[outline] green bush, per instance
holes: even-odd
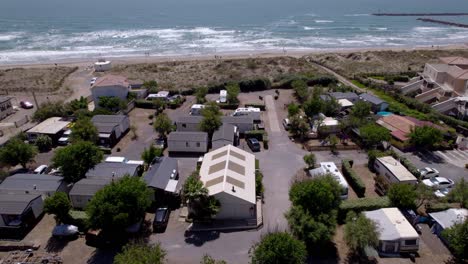
[[[104,154],[112,154],[112,148],[104,147],[101,146],[100,149]]]
[[[265,111],[266,109],[266,105],[264,104],[249,103],[244,105],[246,106],[244,107],[249,107],[258,108],[262,111]]]
[[[429,203],[426,207],[426,213],[430,213],[435,212],[444,211],[453,207],[451,204],[447,203]]]
[[[244,134],[244,136],[246,139],[251,138],[255,138],[260,141],[263,141],[265,133],[267,133],[263,130],[252,130],[250,131],[246,131]]]
[[[263,197],[264,189],[263,182],[263,175],[259,170],[255,172],[256,188],[256,196],[260,196]]]
[[[237,103],[218,103],[219,108],[227,110],[234,110],[238,108],[239,104]]]
[[[387,196],[381,197],[369,197],[347,200],[342,201],[339,207],[338,218],[340,220],[344,220],[348,212],[353,211],[357,213],[364,211],[376,210],[382,208],[386,208],[391,207],[391,203]]]
[[[268,143],[269,143],[268,135],[264,134],[262,139],[263,141],[263,145],[264,149],[268,149],[269,147]]]
[[[259,79],[254,79],[239,81],[239,85],[241,92],[245,92],[260,91],[267,90],[271,88],[271,83],[269,79],[265,78],[257,78]]]
[[[366,189],[365,185],[361,179],[351,167],[350,162],[350,160],[343,160],[342,163],[342,170],[344,175],[356,193],[359,197],[364,197]]]
[[[178,98],[173,101],[172,101],[168,103],[168,107],[171,109],[176,109],[182,105],[186,100],[185,97],[180,97],[182,98]]]
[[[153,101],[151,101],[143,99],[137,99],[139,100],[135,100],[135,107],[139,108],[150,109],[155,109],[156,107]]]
[[[49,136],[45,135],[41,135],[37,137],[34,143],[37,147],[39,151],[43,152],[47,151],[51,149],[53,144],[52,141],[52,140]]]

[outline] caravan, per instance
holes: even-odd
[[[227,101],[227,90],[221,90],[220,92],[220,96],[219,103],[226,103]]]
[[[190,115],[197,116],[201,115],[201,110],[205,108],[205,105],[199,104],[193,104],[190,111]]]
[[[260,108],[257,108],[250,107],[246,108],[237,108],[235,111],[232,115],[233,116],[247,116],[252,117],[254,121],[258,121],[261,120],[260,115],[261,111]]]

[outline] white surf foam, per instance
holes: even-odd
[[[331,20],[314,20],[315,23],[332,23],[335,21]]]

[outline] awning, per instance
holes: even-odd
[[[167,185],[166,186],[165,191],[168,192],[175,193],[176,191],[177,186],[178,184],[178,180],[176,180],[170,179]]]

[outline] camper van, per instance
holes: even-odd
[[[220,93],[220,97],[219,102],[222,103],[226,103],[227,101],[227,91],[225,90],[221,90]]]
[[[199,104],[196,104],[192,105],[190,112],[190,115],[198,116],[201,115],[201,110],[205,108],[205,105]]]
[[[260,112],[261,114],[260,108],[257,108],[249,107],[247,108],[237,108],[233,114],[231,115],[234,116],[247,116],[252,117],[254,121],[257,121],[261,119],[260,116]]]

